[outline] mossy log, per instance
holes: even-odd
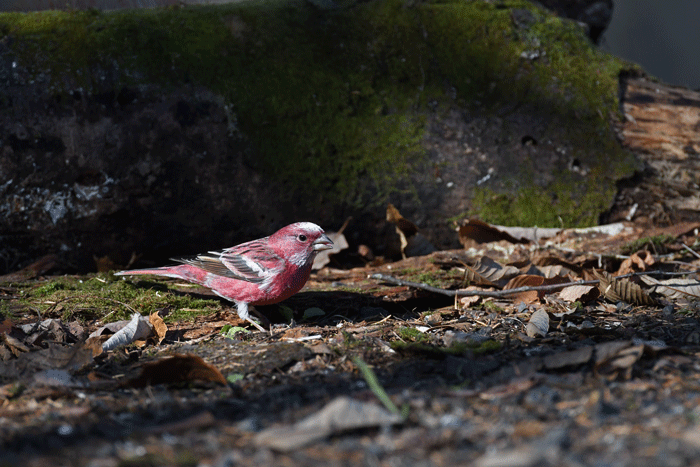
[[[594,224],[613,202],[617,181],[632,174],[638,163],[617,141],[613,127],[620,119],[618,88],[619,71],[634,67],[599,51],[591,44],[582,27],[527,2],[377,0],[327,11],[295,0],[109,12],[83,11],[0,14],[0,216],[0,271],[12,270],[49,252],[60,252],[68,269],[88,270],[104,255],[123,265],[134,252],[155,263],[173,255],[218,248],[273,231],[288,222],[306,218],[333,230],[350,215],[355,216],[346,233],[352,244],[367,243],[379,254],[391,254],[392,228],[377,236],[387,201],[396,205],[441,248],[457,245],[450,219],[473,214],[493,222],[547,226]]]

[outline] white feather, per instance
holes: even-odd
[[[294,254],[289,258],[289,262],[295,265],[300,267],[305,265],[309,262],[310,258],[306,250]],[[311,255],[312,258],[315,255]]]
[[[322,228],[316,224],[309,222],[300,222],[293,224],[294,226],[310,232],[323,232]]]

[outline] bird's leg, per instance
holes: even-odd
[[[236,301],[237,309],[237,313],[241,319],[246,320],[259,330],[263,332],[268,332],[262,326],[252,319],[249,312],[248,303],[244,302]],[[257,311],[253,311],[257,314],[255,315],[261,316]],[[266,318],[262,317],[265,322]]]
[[[249,307],[249,312],[257,317],[260,322],[263,326],[267,327],[269,332],[271,333],[271,323],[269,319],[267,317],[257,310],[255,306],[251,306],[253,307]]]

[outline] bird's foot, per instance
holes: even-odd
[[[253,321],[249,314],[247,319],[257,328],[262,331],[271,333],[271,324],[268,318],[261,313],[254,307],[251,306],[249,309],[249,313],[255,315],[256,317],[262,325],[262,327],[257,321]],[[267,331],[264,327],[263,326],[267,327]]]

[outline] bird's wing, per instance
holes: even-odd
[[[264,239],[249,242],[220,251],[213,251],[190,258],[173,259],[179,262],[195,266],[217,275],[254,283],[262,283],[266,281],[284,265],[284,260],[267,247]]]

